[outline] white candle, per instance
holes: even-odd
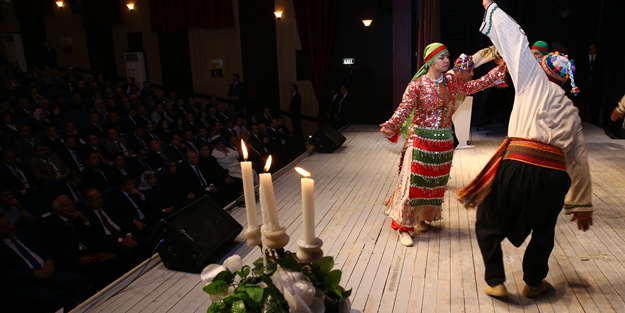
[[[252,229],[258,227],[257,213],[256,208],[256,202],[254,190],[253,177],[252,162],[247,161],[247,150],[245,144],[242,139],[241,144],[244,160],[241,164],[242,176],[245,202],[246,212],[248,224],[248,229]]]
[[[272,181],[272,177],[270,173],[263,173],[259,174],[260,180],[260,189],[261,209],[263,213],[263,222],[268,228],[271,231],[277,230],[280,226],[278,217],[276,204],[273,185]],[[271,164],[271,156],[269,156],[265,168],[267,172]]]
[[[314,212],[315,208],[314,203],[314,180],[310,178],[310,173],[300,168],[297,167],[294,169],[304,176],[301,180],[302,200],[303,231],[303,240],[308,244],[313,244],[316,242],[315,229],[315,217]]]

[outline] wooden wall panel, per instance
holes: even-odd
[[[3,0],[0,4],[0,8],[2,16],[2,21],[0,24],[0,34],[3,35],[7,33],[12,33],[20,31],[20,27],[19,22],[15,16],[14,11],[13,5],[8,4]],[[0,40],[0,56],[3,60],[7,59],[5,46],[4,44],[4,40]]]
[[[162,85],[162,77],[160,63],[160,59],[157,34],[151,31],[151,26],[149,1],[142,1],[135,5],[134,9],[131,13],[126,7],[123,12],[124,16],[124,24],[112,25],[114,37],[114,42],[117,59],[117,67],[119,76],[125,77],[126,73],[125,64],[123,56],[128,50],[128,43],[127,34],[134,32],[141,32],[148,71],[148,80],[154,84],[158,85]],[[137,82],[140,87],[143,82]]]
[[[297,84],[302,98],[302,115],[306,116],[317,117],[319,102],[316,97],[310,80],[298,81],[296,74],[296,50],[301,49],[301,42],[299,37],[293,4],[293,0],[275,0],[275,11],[284,11],[281,19],[276,21],[276,32],[278,64],[278,68],[280,95],[280,107],[282,111],[288,111],[291,97],[290,89],[292,84]],[[302,130],[305,135],[311,135],[318,127],[317,122],[302,120]],[[285,116],[285,121],[290,127],[291,123],[289,116]]]
[[[71,66],[88,69],[90,65],[82,14],[73,14],[71,10],[68,6],[61,9],[55,6],[54,16],[45,16],[44,21],[47,38],[52,42],[52,46],[57,52],[57,63],[59,67]],[[66,37],[71,37],[72,49],[72,53],[64,53],[62,39]]]

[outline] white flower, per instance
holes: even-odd
[[[295,272],[278,267],[278,268],[271,278],[274,284],[283,294],[289,305],[290,312],[295,313],[323,313],[325,309],[323,300],[324,294],[323,292],[317,292],[313,285],[303,273],[299,272]]]
[[[200,276],[201,280],[206,283],[206,285],[210,284],[217,275],[221,272],[227,269],[233,273],[237,271],[242,268],[243,264],[240,255],[233,255],[224,261],[223,265],[211,264],[205,267],[202,272]],[[234,287],[231,286],[225,291],[216,295],[209,295],[209,299],[214,302],[221,301],[223,297],[234,292]]]

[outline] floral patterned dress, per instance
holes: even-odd
[[[415,225],[422,221],[433,221],[441,219],[441,209],[452,162],[454,146],[451,127],[456,94],[470,95],[499,83],[505,78],[505,68],[497,66],[486,75],[476,80],[464,82],[452,74],[445,73],[434,82],[425,75],[419,77],[408,84],[401,103],[391,118],[380,126],[385,126],[393,131],[393,135],[387,138],[393,142],[397,142],[401,126],[414,109],[415,112],[406,145],[399,166],[399,174],[394,193],[387,202],[386,214],[393,219],[391,227],[407,231],[413,231]]]

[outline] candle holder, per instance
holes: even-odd
[[[303,263],[312,263],[322,258],[323,256],[323,252],[321,248],[323,244],[323,241],[317,237],[315,240],[314,244],[306,243],[303,239],[299,239],[297,243],[298,243],[299,248],[296,253],[297,258]]]
[[[261,229],[262,225],[253,228],[249,228],[244,231],[244,234],[247,239],[247,245],[250,247],[258,246],[262,244],[261,235]]]
[[[266,225],[262,225],[262,234],[266,237],[265,244],[268,248],[276,250],[282,249],[288,243],[290,239],[286,232],[286,227],[281,227],[277,229],[272,231]]]

